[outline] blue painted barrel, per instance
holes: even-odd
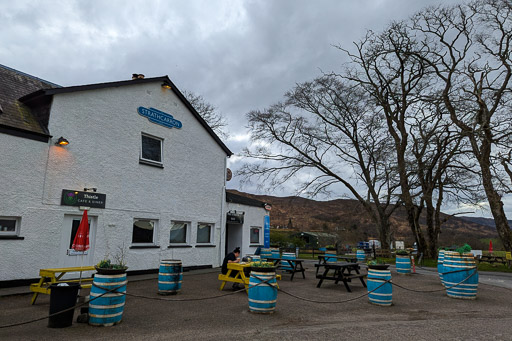
[[[270,251],[271,249],[272,258],[280,258],[280,252],[279,248],[271,248]]]
[[[411,261],[409,256],[407,255],[396,255],[396,269],[398,274],[405,275],[411,274]]]
[[[96,326],[111,326],[121,322],[124,309],[126,288],[127,284],[126,273],[113,275],[95,274],[94,277],[90,293],[89,314],[89,324]],[[116,288],[116,290],[108,293],[107,292]]]
[[[248,257],[251,262],[256,262],[261,261],[261,259],[260,255],[252,255],[248,256]]]
[[[161,295],[173,295],[178,293],[181,289],[183,275],[182,264],[181,260],[162,260],[160,264],[158,279],[158,293]]]
[[[291,260],[292,259],[296,259],[296,257],[295,253],[291,252],[283,252],[282,255],[281,268],[282,269],[286,271],[290,271],[294,269],[295,263],[296,262],[292,262],[293,266],[294,267],[290,266],[289,262],[283,260],[287,259]]]
[[[359,250],[359,248],[356,252],[357,261],[360,262],[364,262],[366,257],[365,254],[364,250]]]
[[[453,298],[464,299],[476,299],[478,284],[478,278],[479,278],[474,257],[472,253],[465,253],[461,254],[456,252],[445,251],[443,263],[443,277],[448,296]]]
[[[328,257],[331,256],[336,256],[336,251],[325,251],[325,262],[329,264],[333,264],[337,262],[337,258],[335,257]]]
[[[250,312],[267,314],[274,313],[277,300],[277,286],[275,270],[261,268],[251,271],[248,294],[249,308]]]
[[[388,306],[392,305],[392,285],[390,282],[386,283],[384,282],[391,279],[391,274],[390,270],[382,270],[368,269],[367,283],[368,295],[370,303],[383,306]]]
[[[260,256],[262,260],[267,259],[265,258],[270,258],[272,257],[272,253],[270,248],[262,248],[260,251]]]
[[[443,268],[444,256],[445,250],[439,250],[437,264],[437,268],[440,280],[444,287],[443,273],[444,272]]]

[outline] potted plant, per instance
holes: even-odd
[[[262,272],[273,272],[275,271],[275,267],[273,263],[271,262],[259,261],[255,261],[257,262],[252,262],[250,263],[251,267],[251,271]]]
[[[396,250],[396,255],[403,256],[409,256],[409,252],[407,250],[401,249],[400,250]]]
[[[126,265],[124,248],[119,246],[119,251],[114,255],[113,260],[110,259],[108,253],[105,258],[95,265],[96,270],[98,274],[112,275],[125,273],[128,268]]]
[[[387,270],[390,265],[388,264],[382,263],[377,260],[371,260],[367,262],[368,269],[381,270]]]

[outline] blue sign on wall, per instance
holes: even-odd
[[[178,120],[174,119],[172,115],[166,113],[156,109],[152,108],[138,107],[138,113],[142,116],[146,117],[150,121],[157,124],[170,128],[176,128],[180,129],[182,127],[182,123]]]
[[[267,214],[264,218],[264,246],[265,248],[269,248],[270,246],[270,218]]]

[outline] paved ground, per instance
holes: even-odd
[[[184,276],[182,291],[179,295],[162,297],[157,294],[157,280],[155,276],[129,277],[128,294],[122,323],[112,327],[95,327],[74,322],[71,327],[60,329],[47,328],[47,319],[7,329],[1,327],[46,316],[49,309],[49,297],[41,294],[34,306],[30,306],[30,296],[26,294],[4,296],[9,289],[0,289],[0,296],[0,340],[226,340],[369,340],[512,340],[512,299],[511,290],[507,288],[512,282],[510,276],[499,277],[506,285],[500,287],[480,282],[477,300],[458,300],[447,297],[434,271],[418,270],[416,275],[400,276],[392,269],[393,281],[403,287],[423,291],[442,290],[428,293],[420,293],[393,287],[393,307],[381,307],[370,304],[366,295],[367,290],[357,281],[352,284],[353,293],[346,292],[343,285],[325,281],[321,288],[317,288],[313,265],[309,263],[305,281],[300,276],[289,282],[289,275],[285,274],[279,284],[283,292],[279,292],[276,312],[271,315],[252,314],[248,310],[247,295],[243,292],[219,291],[218,269],[186,272]],[[305,298],[301,299],[285,294],[285,292]],[[147,296],[145,298],[130,295]]]

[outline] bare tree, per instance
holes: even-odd
[[[229,136],[225,129],[227,125],[225,117],[220,113],[217,110],[213,105],[208,102],[201,96],[186,90],[182,92],[182,93],[194,108],[208,124],[216,134],[223,138],[227,138]]]
[[[313,81],[300,84],[285,95],[285,101],[274,105],[263,111],[253,111],[248,114],[249,124],[253,142],[265,142],[258,147],[245,150],[244,156],[265,161],[264,163],[246,163],[239,172],[246,180],[256,176],[271,189],[291,180],[302,179],[298,192],[312,196],[322,193],[328,193],[332,187],[340,184],[347,188],[362,205],[379,228],[380,238],[384,248],[390,248],[390,215],[401,203],[395,192],[397,185],[394,165],[389,163],[391,149],[386,134],[384,116],[377,111],[370,98],[364,93],[346,85],[333,75],[326,75]]]

